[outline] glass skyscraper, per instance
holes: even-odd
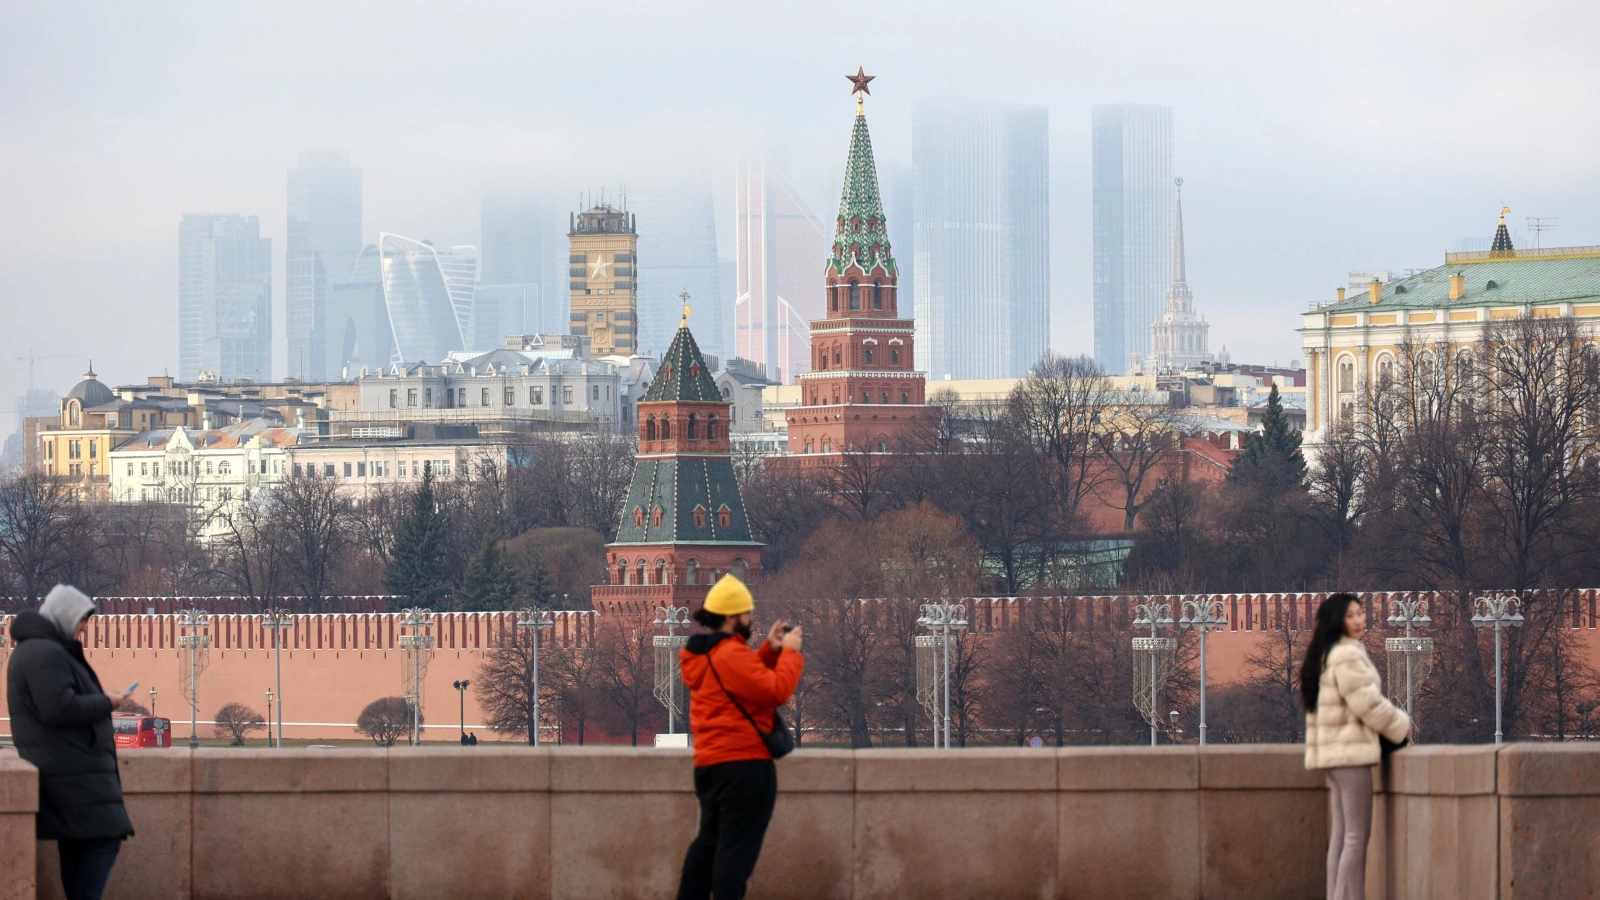
[[[631,188],[626,201],[637,222],[639,237],[637,269],[637,354],[660,357],[671,343],[681,320],[682,302],[680,295],[687,290],[693,316],[690,322],[700,349],[725,363],[729,357],[732,309],[724,309],[717,253],[717,238],[711,183],[703,180],[648,185],[643,189]]]
[[[546,197],[537,193],[491,189],[484,192],[481,205],[481,263],[478,289],[474,301],[473,349],[492,349],[502,346],[507,335],[532,333],[565,334],[568,329],[569,296],[567,283],[568,253],[565,215]]]
[[[233,215],[184,215],[179,226],[179,379],[192,382],[204,371],[225,382],[243,378],[259,381],[271,379],[271,241],[260,236],[258,218]]]
[[[1049,159],[1047,108],[988,101],[924,101],[917,106],[913,121],[914,294],[918,357],[931,380],[1022,377],[1049,347]]]
[[[768,159],[755,155],[741,159],[737,172],[735,227],[735,284],[734,355],[764,366],[768,378],[792,384],[803,373],[811,370],[809,321],[825,317],[824,286],[820,273],[827,259],[832,227],[826,229],[781,169]]]
[[[1121,104],[1093,107],[1092,161],[1093,197],[1094,356],[1105,372],[1119,375],[1139,365],[1150,351],[1151,325],[1162,315],[1173,266],[1172,228],[1176,190],[1173,175],[1173,110],[1168,106]]]
[[[288,375],[305,380],[319,380],[339,376],[339,338],[329,334],[328,305],[333,287],[347,281],[362,246],[362,197],[361,170],[350,166],[346,154],[339,151],[313,151],[301,153],[298,165],[288,172],[286,280],[286,332]]]
[[[359,376],[363,370],[379,370],[393,362],[393,338],[382,285],[381,265],[378,246],[369,244],[361,252],[346,283],[331,287],[326,317],[328,347],[335,363],[330,375],[347,380]]]
[[[379,237],[379,257],[384,303],[392,331],[393,355],[405,364],[424,362],[439,364],[451,352],[466,349],[463,331],[463,321],[458,304],[464,264],[449,250],[441,250],[427,242],[385,233]]]

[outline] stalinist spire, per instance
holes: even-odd
[[[1180,177],[1175,180],[1177,190],[1175,236],[1173,270],[1173,280],[1174,284],[1186,282],[1186,267],[1184,247],[1184,237],[1181,198],[1181,188],[1184,180]]]

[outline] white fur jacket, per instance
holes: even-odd
[[[1377,764],[1381,759],[1379,733],[1396,742],[1402,741],[1412,725],[1406,714],[1387,699],[1381,689],[1379,673],[1359,641],[1347,637],[1340,640],[1329,651],[1321,674],[1316,710],[1307,713],[1305,766],[1310,770]]]

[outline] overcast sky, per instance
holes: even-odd
[[[66,391],[91,355],[104,379],[123,384],[176,367],[177,222],[185,212],[256,214],[273,242],[277,372],[281,373],[285,173],[303,148],[344,148],[364,171],[364,226],[457,244],[477,241],[479,200],[485,183],[530,183],[567,195],[675,172],[710,175],[728,206],[736,150],[757,141],[787,156],[799,187],[831,219],[854,110],[843,75],[861,65],[877,76],[867,110],[880,166],[910,162],[909,111],[919,96],[997,97],[1049,106],[1051,136],[1052,338],[1058,352],[1091,351],[1090,105],[1115,102],[1163,103],[1175,107],[1177,173],[1184,177],[1189,276],[1198,309],[1212,321],[1212,349],[1227,344],[1235,361],[1286,362],[1298,356],[1297,314],[1344,283],[1348,269],[1433,267],[1457,240],[1490,236],[1502,201],[1519,231],[1528,215],[1560,217],[1544,244],[1600,244],[1600,27],[1595,2],[1136,2],[1114,3],[779,2],[431,3],[88,4],[2,1],[0,13],[0,410],[25,387],[29,349],[40,358],[39,383]]]

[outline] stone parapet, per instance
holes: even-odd
[[[342,750],[180,750],[122,755],[123,782],[137,833],[123,849],[107,897],[671,897],[697,814],[688,752],[608,747],[503,747]],[[1317,897],[1322,892],[1328,804],[1321,774],[1302,769],[1302,748],[1290,745],[938,750],[802,750],[779,763],[780,796],[751,896],[786,898],[993,897]],[[1514,745],[1413,747],[1392,757],[1379,780],[1367,895],[1374,898],[1593,897],[1600,874],[1600,745]],[[14,756],[0,756],[0,898],[59,896],[54,846],[31,840],[37,774]]]

